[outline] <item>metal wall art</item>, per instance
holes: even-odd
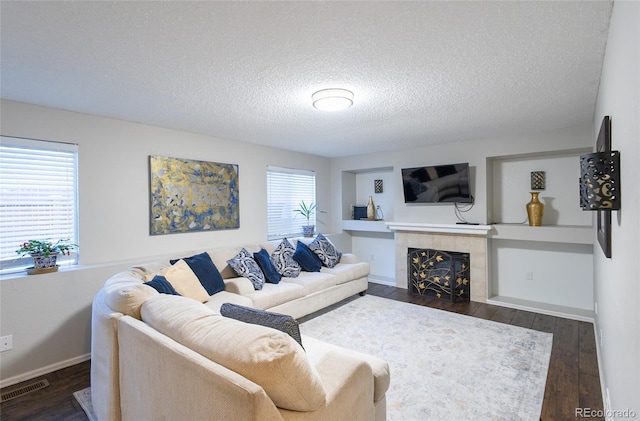
[[[596,153],[581,156],[580,199],[580,205],[583,210],[592,210],[597,211],[597,233],[598,241],[606,257],[610,259],[612,255],[611,244],[611,211],[620,209],[621,194],[620,187],[619,151],[611,151],[611,120],[609,116],[605,116],[602,121],[596,144]]]

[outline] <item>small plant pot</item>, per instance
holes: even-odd
[[[43,254],[32,254],[33,261],[34,265],[30,272],[31,273],[45,273],[57,271],[57,261],[58,253],[52,253],[47,256]]]
[[[315,225],[305,225],[307,226],[302,226],[303,232],[304,237],[313,237],[315,228]]]

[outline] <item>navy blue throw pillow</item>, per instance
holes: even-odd
[[[278,273],[275,267],[272,262],[268,253],[265,249],[262,249],[258,252],[253,253],[254,260],[255,260],[261,269],[265,276],[267,282],[275,284],[279,283],[282,277],[281,273]]]
[[[322,262],[318,257],[307,245],[300,241],[297,242],[296,250],[293,255],[293,259],[298,262],[304,271],[311,272],[319,272],[322,266]]]
[[[224,291],[225,285],[222,276],[214,264],[207,252],[203,252],[203,253],[182,259],[187,263],[209,295],[213,295],[218,292]],[[179,259],[174,259],[169,261],[173,266]]]
[[[144,283],[144,284],[152,287],[160,293],[165,294],[176,295],[180,295],[173,287],[165,277],[161,275],[156,275],[152,280]]]

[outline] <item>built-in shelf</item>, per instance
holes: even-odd
[[[474,235],[487,236],[488,232],[493,228],[489,225],[457,224],[435,224],[427,223],[405,222],[397,222],[389,221],[385,223],[389,229],[393,231],[414,231],[437,233],[460,234]]]
[[[373,232],[390,232],[386,225],[384,220],[342,220],[342,229],[346,231]]]
[[[493,229],[490,233],[490,237],[494,239],[516,240],[559,243],[582,244],[593,244],[594,238],[593,227],[580,225],[561,225],[539,226],[534,227],[523,224],[493,224]]]
[[[491,296],[486,303],[520,310],[530,311],[557,317],[561,317],[579,321],[594,322],[594,312],[589,310],[538,302],[502,296]]]

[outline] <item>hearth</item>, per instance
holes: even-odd
[[[471,285],[470,276],[470,257],[469,253],[422,248],[408,248],[407,257],[407,265],[408,287],[410,293],[437,298],[454,302],[460,302],[469,301]]]

